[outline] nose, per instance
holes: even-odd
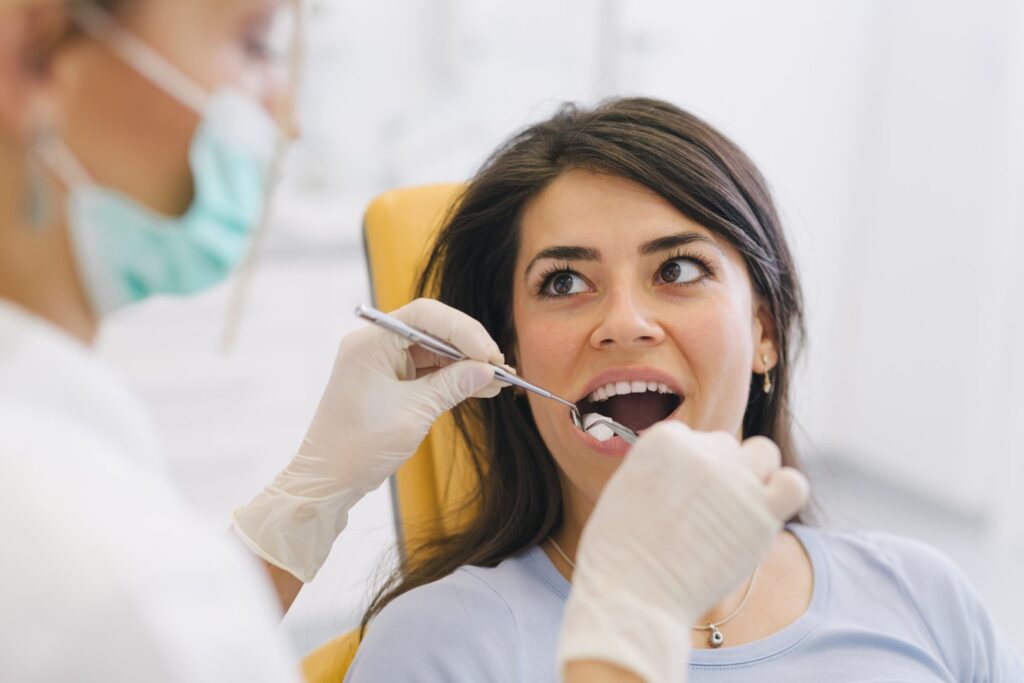
[[[653,346],[662,342],[665,337],[665,331],[648,309],[643,300],[643,295],[625,288],[620,288],[609,293],[601,312],[602,318],[593,331],[591,337],[591,346],[599,349]]]

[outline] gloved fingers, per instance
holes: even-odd
[[[419,298],[390,314],[408,324],[443,340],[454,346],[471,359],[491,362],[504,363],[504,357],[496,343],[490,336],[482,324],[464,313],[433,299]],[[415,356],[427,360],[428,365],[438,366],[437,360],[428,359],[417,352]],[[412,343],[395,335],[407,348]]]
[[[721,463],[730,462],[734,463],[740,451],[740,444],[735,435],[724,431],[705,432],[695,431],[693,435],[693,445],[703,453]]]
[[[781,452],[778,446],[768,438],[761,436],[756,436],[743,441],[739,454],[739,460],[741,464],[753,473],[759,482],[767,482],[770,476],[781,467]]]
[[[417,345],[412,345],[407,349],[415,367],[415,378],[417,379],[433,373],[440,369],[459,362],[439,355]],[[488,396],[475,396],[482,398],[497,395],[501,389],[509,385],[498,381],[492,394]],[[503,365],[504,369],[513,375],[517,375],[516,369],[508,365]]]
[[[502,390],[508,386],[508,385],[496,379],[479,391],[472,395],[473,398],[480,398],[484,399],[493,398],[500,394]]]
[[[623,500],[636,495],[658,497],[662,494],[681,504],[688,497],[680,494],[682,490],[697,486],[727,472],[719,446],[727,443],[721,437],[695,431],[685,424],[677,421],[664,421],[645,431],[606,485],[602,497],[609,491],[614,491],[612,495]],[[732,439],[732,449],[738,449],[738,444]]]
[[[730,450],[738,446],[739,443],[734,435],[724,431],[713,431],[703,432],[699,431],[695,433],[699,438],[717,451],[726,450]]]
[[[502,390],[511,386],[513,386],[495,377],[492,382],[478,392],[472,395],[475,398],[492,398],[500,394]],[[510,375],[518,375],[516,369],[506,364],[502,366]]]
[[[504,389],[510,385],[494,377],[489,384],[476,393],[472,394],[472,398],[492,398],[498,395]],[[447,358],[447,362],[443,366],[437,367],[422,368],[417,371],[417,378],[426,377],[439,371],[443,367],[446,367],[460,361],[453,361]],[[516,374],[514,370],[508,366],[504,368],[514,374]]]
[[[784,522],[792,517],[802,509],[808,500],[810,489],[809,483],[804,475],[795,469],[788,467],[784,467],[771,474],[765,486],[766,502],[772,514],[780,521]]]
[[[435,419],[443,413],[451,409],[466,399],[481,394],[483,398],[493,394],[494,376],[494,367],[478,361],[461,361],[435,371],[411,383],[410,390],[416,393],[425,411]]]
[[[683,423],[675,421],[664,421],[654,425],[645,431],[630,451],[629,455],[610,480],[608,486],[618,480],[627,480],[646,477],[646,472],[667,468],[674,471],[684,469],[688,466],[688,460],[683,456],[692,449],[693,442],[700,436]]]
[[[419,377],[429,373],[436,369],[450,365],[456,361],[437,354],[417,345],[412,345],[408,347],[408,352],[411,357],[416,370],[416,376]]]
[[[694,432],[689,426],[679,421],[671,420],[656,423],[641,434],[638,443],[652,444],[648,449],[654,452],[677,449],[682,445],[704,436],[698,432]]]

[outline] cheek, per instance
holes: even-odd
[[[561,374],[566,374],[570,368],[569,361],[579,354],[586,340],[585,335],[578,330],[574,330],[564,319],[536,317],[525,324],[516,324],[518,371],[540,385],[546,380],[557,380]]]
[[[574,360],[582,350],[580,334],[572,330],[572,326],[553,317],[528,313],[523,315],[516,315],[515,321],[517,338],[515,357],[518,372],[524,379],[560,395],[571,381],[575,366]],[[544,439],[553,452],[557,449],[558,423],[564,420],[567,409],[558,403],[530,394],[529,398],[532,413]]]
[[[693,385],[687,388],[690,393],[683,414],[690,427],[706,431],[721,430],[735,432],[740,428],[749,396],[749,386],[752,369],[753,331],[750,315],[740,307],[709,305],[690,312],[686,319],[673,324],[670,333],[684,357],[692,377]]]
[[[517,369],[524,378],[556,393],[563,392],[577,379],[580,360],[586,353],[589,340],[586,327],[563,313],[547,314],[539,310],[525,310],[514,304],[517,341],[516,348]],[[593,503],[621,461],[616,459],[596,458],[585,449],[573,434],[566,408],[558,403],[528,393],[527,399],[540,435],[563,475],[563,483],[568,502]]]
[[[525,291],[516,290],[513,296],[513,323],[517,343],[514,350],[516,368],[523,377],[557,393],[566,377],[573,369],[573,361],[585,348],[587,337],[585,326],[571,316],[555,311],[549,310]]]
[[[60,133],[96,181],[121,192],[161,213],[176,216],[186,209],[191,198],[192,182],[188,156],[190,140],[199,118],[194,113],[179,105],[158,88],[111,54],[93,43],[84,43],[68,52],[57,67],[62,115]]]

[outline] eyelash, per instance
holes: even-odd
[[[695,264],[703,271],[705,277],[713,277],[717,274],[714,265],[705,257],[695,252],[688,252],[684,250],[678,250],[670,257],[661,263],[658,268],[659,273],[664,266],[671,262],[681,260],[685,260]],[[694,284],[699,284],[703,279],[689,283],[678,283],[678,286],[682,286]]]
[[[579,272],[573,269],[569,262],[554,264],[547,269],[541,272],[536,294],[538,297],[550,299],[559,299],[574,296],[576,294],[549,294],[546,290],[552,279],[557,275],[568,274],[583,278]],[[704,272],[705,276],[715,277],[716,273],[714,266],[704,257],[696,253],[691,253],[684,250],[679,250],[670,257],[661,262],[657,269],[659,276],[662,269],[668,264],[674,261],[685,260],[695,264]],[[701,283],[703,279],[687,283],[677,283],[673,286],[683,287]]]
[[[546,269],[542,271],[539,277],[539,284],[537,288],[536,295],[542,298],[564,298],[571,295],[560,295],[547,293],[546,290],[551,281],[555,276],[563,274],[570,274],[582,278],[582,275],[573,269],[568,262],[559,264],[553,264]]]

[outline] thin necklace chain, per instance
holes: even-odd
[[[745,593],[740,603],[731,613],[721,620],[717,622],[700,625],[691,626],[691,630],[716,630],[721,626],[725,624],[735,617],[744,607],[751,596],[752,590],[760,569],[760,564],[752,574]],[[550,537],[548,539],[555,550],[568,565],[575,571],[575,564],[557,542],[554,538]]]

